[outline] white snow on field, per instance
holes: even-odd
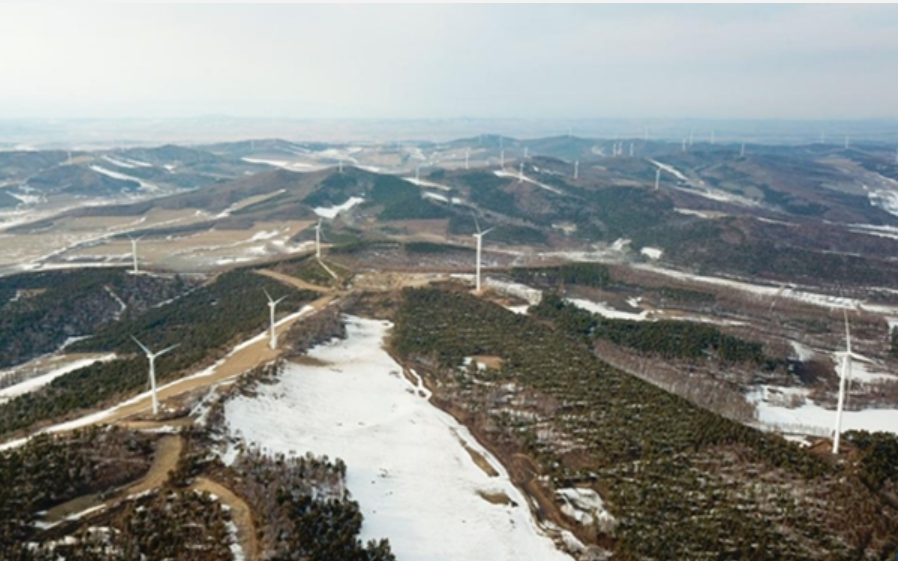
[[[663,254],[663,250],[658,248],[648,247],[643,247],[640,251],[641,254],[646,256],[653,260],[657,260],[661,258]]]
[[[111,157],[107,155],[102,156],[102,158],[105,161],[119,167],[127,169],[133,169],[137,167],[136,165],[120,160]]]
[[[890,190],[876,190],[868,193],[868,197],[872,206],[876,206],[893,215],[898,216],[898,192]]]
[[[895,381],[898,380],[898,373],[884,371],[881,365],[877,365],[871,361],[867,362],[855,359],[851,363],[851,370],[850,379],[855,382],[872,383],[887,380]],[[835,356],[832,358],[836,365],[837,372],[841,372],[841,357]]]
[[[141,189],[152,191],[156,191],[160,190],[158,186],[147,182],[139,178],[121,173],[109,170],[103,167],[96,165],[90,165],[90,169],[96,172],[118,180],[131,181],[138,183]]]
[[[812,359],[815,355],[814,350],[796,341],[792,340],[788,342],[790,342],[794,349],[799,360],[803,362],[806,362]]]
[[[634,264],[634,268],[646,270],[668,276],[673,278],[732,288],[738,290],[755,294],[773,299],[775,297],[786,298],[817,306],[834,309],[846,308],[850,309],[859,308],[878,313],[893,313],[898,311],[892,307],[865,303],[858,299],[815,293],[788,287],[786,288],[760,285],[747,282],[716,277],[698,275],[659,267],[648,264]]]
[[[651,163],[664,171],[673,175],[679,180],[688,185],[692,185],[691,181],[687,177],[674,167],[670,165],[654,160],[649,159]]]
[[[268,240],[276,237],[281,233],[275,229],[271,231],[261,231],[254,234],[248,241],[255,241]]]
[[[580,308],[603,316],[610,319],[623,319],[637,321],[650,321],[649,313],[646,309],[639,313],[624,312],[612,308],[603,302],[595,302],[588,300],[576,298],[569,298],[565,300]]]
[[[795,432],[816,435],[830,435],[835,423],[835,410],[825,409],[809,400],[805,400],[803,405],[793,408],[782,406],[778,396],[788,392],[806,394],[807,390],[769,386],[762,386],[746,395],[746,399],[756,405],[759,422],[766,428],[780,430],[784,432]],[[898,434],[898,409],[867,409],[859,411],[843,410],[842,431],[855,430],[882,431]]]
[[[362,540],[388,538],[396,557],[405,561],[533,560],[569,560],[534,524],[524,496],[509,481],[503,467],[452,418],[429,404],[419,384],[412,384],[402,375],[400,366],[381,348],[390,324],[386,322],[347,317],[347,339],[316,347],[308,354],[325,364],[288,367],[277,384],[260,387],[257,398],[239,397],[226,403],[225,416],[230,430],[272,452],[312,453],[345,460],[347,467],[347,486],[363,512]],[[475,465],[458,438],[484,456],[501,475],[492,478]],[[517,506],[491,504],[477,493],[504,492]]]
[[[322,218],[333,219],[341,212],[346,211],[365,201],[363,198],[354,196],[349,198],[346,202],[340,205],[328,207],[318,207],[313,209],[316,214]]]
[[[496,290],[497,292],[520,298],[526,301],[531,305],[535,305],[539,304],[542,298],[542,292],[526,285],[519,283],[489,278],[485,278],[484,283],[487,287]]]
[[[423,192],[421,197],[441,201],[441,202],[450,203],[449,199],[445,196],[436,193],[428,192]]]
[[[53,370],[39,376],[25,380],[20,383],[1,389],[0,390],[0,404],[17,396],[26,394],[34,391],[48,384],[58,377],[68,373],[90,365],[96,362],[107,362],[116,358],[116,354],[109,354],[98,357],[82,359]]]
[[[240,160],[250,163],[269,165],[275,167],[296,172],[302,172],[313,171],[318,169],[322,169],[327,166],[318,165],[302,162],[282,160],[276,160],[253,158],[245,158],[245,157]]]
[[[889,226],[885,226],[862,224],[850,224],[849,228],[851,232],[856,233],[865,234],[873,236],[882,237],[893,239],[898,239],[898,228]]]
[[[557,188],[537,181],[517,173],[509,172],[502,170],[495,170],[494,173],[496,176],[501,177],[521,180],[535,185],[543,189],[559,195],[564,194],[561,190]]]
[[[428,187],[440,189],[446,191],[450,191],[452,188],[448,186],[425,180],[417,179],[413,177],[402,177],[402,179],[419,187]]]
[[[556,490],[556,496],[562,499],[564,503],[561,508],[563,513],[583,525],[588,526],[594,523],[604,532],[608,532],[616,526],[617,521],[605,508],[603,500],[595,490],[583,488],[564,488]]]

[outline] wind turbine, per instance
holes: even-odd
[[[419,164],[416,168],[415,179],[416,183],[420,181],[420,170],[421,166]]]
[[[655,182],[655,187],[654,185],[655,190],[658,190],[659,188],[661,172],[661,168],[660,167],[656,169]]]
[[[151,387],[152,410],[155,417],[158,413],[158,403],[155,373],[155,359],[169,352],[179,346],[180,344],[173,345],[156,353],[152,353],[149,349],[133,336],[131,337],[135,342],[144,352],[149,361],[149,376]]]
[[[339,173],[343,174],[343,161],[344,160],[340,159],[338,164],[339,166]]]
[[[525,146],[524,151],[524,159],[528,159],[529,157],[529,148]]]
[[[850,148],[850,137],[847,135],[846,134],[844,145],[844,149],[847,150]]]
[[[524,178],[524,164],[522,161],[519,166],[519,178],[518,183],[519,183],[523,182]]]
[[[577,180],[579,175],[579,162],[577,159],[574,163],[574,179]]]
[[[741,146],[740,153],[740,157],[744,157],[745,155],[745,143],[742,143]]]
[[[316,258],[320,260],[321,256],[321,232],[322,220],[321,217],[315,227],[316,241]]]
[[[631,159],[634,155],[634,143],[631,142],[629,146],[629,157],[631,157]]]
[[[503,169],[504,169],[504,150],[501,150],[500,153],[500,168]]]
[[[132,246],[133,273],[134,274],[139,274],[137,242],[143,237],[134,238],[129,235],[129,238],[131,242]]]
[[[863,361],[867,361],[866,357],[855,354],[852,350],[851,343],[850,329],[847,310],[843,308],[846,334],[846,351],[835,354],[842,359],[842,372],[840,376],[839,392],[837,405],[836,422],[833,443],[833,454],[838,454],[839,450],[841,431],[841,422],[843,410],[846,398],[846,383],[851,379],[851,362],[853,358]]]
[[[263,289],[268,299],[268,304],[270,311],[270,341],[269,345],[270,349],[275,350],[277,346],[277,335],[275,325],[275,309],[278,304],[286,298],[286,295],[276,300],[273,299],[267,291]]]
[[[684,137],[682,140],[682,148],[681,146],[682,152],[686,152],[687,148],[685,147],[687,147],[686,142],[687,144],[687,139]]]
[[[469,170],[469,149],[466,149],[465,154],[465,169],[468,170]]]
[[[476,263],[475,286],[475,292],[480,295],[481,289],[481,264],[482,242],[483,237],[495,228],[490,228],[484,231],[481,231],[479,224],[475,217],[475,224],[478,232],[472,235],[476,238]]]

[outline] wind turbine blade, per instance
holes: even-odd
[[[144,351],[147,356],[152,355],[151,351],[144,345],[132,335],[131,337],[138,346]]]
[[[481,229],[479,223],[475,215],[474,219],[475,223],[475,224],[478,234],[482,234]]]
[[[181,345],[182,344],[178,343],[163,350],[157,353],[156,353],[155,357],[158,357],[169,352],[173,350]]]
[[[495,229],[497,227],[492,227],[480,233],[481,236],[484,236]]]
[[[279,303],[287,298],[286,294],[285,296],[283,296],[274,302],[275,305]]]
[[[269,293],[268,293],[266,289],[263,288],[263,292],[264,292],[270,304],[273,300]]]

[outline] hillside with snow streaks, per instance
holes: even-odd
[[[260,387],[256,398],[240,397],[227,403],[225,413],[229,431],[274,452],[316,453],[341,458],[347,463],[347,484],[365,517],[361,535],[362,540],[388,538],[398,559],[409,561],[530,560],[534,561],[571,559],[556,549],[552,541],[535,527],[525,497],[511,484],[501,465],[476,443],[465,428],[426,401],[425,396],[402,375],[401,368],[381,347],[390,323],[351,317],[347,319],[347,339],[319,346],[308,354],[322,365],[289,365],[277,384]],[[492,478],[474,464],[459,439],[488,458],[501,475]],[[517,506],[496,505],[486,501],[477,493],[505,493]]]

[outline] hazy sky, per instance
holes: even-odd
[[[737,118],[844,119],[898,117],[898,7],[841,5],[785,6],[441,5],[343,6],[210,4],[84,5],[1,4],[0,19],[0,117],[173,117],[218,114],[273,117],[454,118]]]

